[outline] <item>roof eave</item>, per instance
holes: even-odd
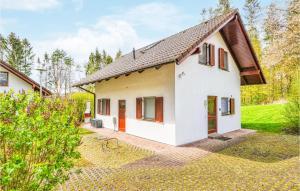
[[[160,67],[164,65],[175,63],[176,63],[176,60],[172,60],[161,64],[158,64],[156,65],[143,68],[141,68],[124,73],[120,74],[119,74],[109,77],[101,79],[93,80],[86,82],[80,83],[76,83],[71,86],[73,87],[78,87],[82,86],[96,83],[101,81],[106,80],[113,78],[119,77],[123,75],[128,75],[135,72],[139,72],[139,71],[153,68]]]

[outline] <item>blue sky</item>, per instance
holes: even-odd
[[[58,0],[0,0],[0,33],[6,35],[11,32],[15,32],[19,36],[28,38],[34,47],[35,54],[40,55],[47,51],[49,52],[57,48],[61,48],[74,58],[75,62],[82,65],[87,62],[89,53],[97,47],[100,49],[106,49],[109,53],[114,55],[119,48],[125,53],[129,51],[134,47],[138,48],[194,25],[198,24],[201,18],[200,13],[203,8],[214,7],[217,5],[217,0],[212,1],[194,0],[159,1],[137,0],[128,1],[122,0],[66,0],[62,1]],[[239,8],[242,15],[244,1],[232,0],[233,7]],[[272,0],[261,0],[262,7],[266,7]]]

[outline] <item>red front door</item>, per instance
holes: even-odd
[[[217,97],[215,96],[208,96],[208,133],[212,133],[217,132]]]
[[[119,100],[119,106],[118,106],[119,108],[118,117],[119,131],[125,132],[126,130],[125,125],[126,123],[125,118],[126,108],[126,104],[125,100]]]

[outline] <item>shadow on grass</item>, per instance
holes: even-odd
[[[299,136],[288,135],[269,133],[258,133],[254,135],[248,136],[246,140],[240,143],[227,148],[217,153],[247,159],[254,161],[256,161],[268,163],[277,162],[299,156]]]

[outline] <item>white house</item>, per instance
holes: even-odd
[[[20,72],[11,66],[4,62],[0,60],[0,93],[4,93],[9,91],[10,90],[14,90],[14,92],[25,92],[29,90],[38,91],[40,90],[40,85],[36,82],[21,72]],[[50,91],[44,88],[41,90],[43,91],[43,95],[51,95]]]
[[[209,133],[224,133],[240,129],[241,125],[240,98],[240,85],[263,84],[265,80],[254,52],[238,12],[235,11],[212,19],[142,48],[132,51],[101,70],[74,84],[78,88],[88,84],[95,83],[96,118],[101,119],[105,128],[116,129],[137,136],[173,145],[181,145],[207,138]]]

